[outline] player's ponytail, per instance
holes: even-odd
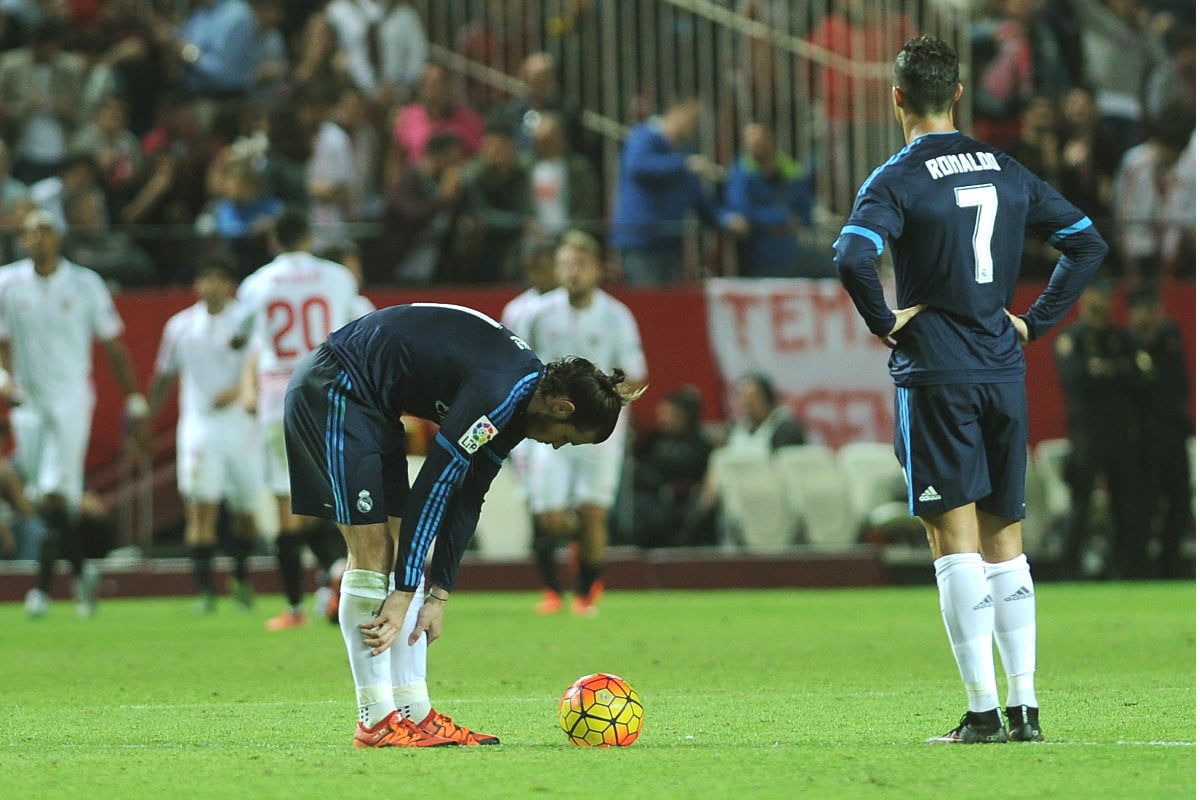
[[[539,390],[546,396],[564,396],[574,404],[575,410],[570,420],[578,430],[595,432],[597,442],[606,440],[615,428],[622,407],[636,399],[645,391],[645,386],[628,383],[624,371],[618,368],[611,373],[605,373],[588,360],[580,357],[570,356],[549,362]]]

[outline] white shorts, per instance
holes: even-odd
[[[557,450],[549,445],[533,442],[529,443],[523,479],[531,510],[535,513],[576,508],[581,505],[595,505],[606,509],[613,507],[625,456],[626,426],[619,422],[611,437],[603,443],[593,445],[565,446]]]
[[[86,456],[94,407],[94,396],[90,394],[73,399],[71,403],[38,407],[28,403],[16,406],[11,410],[9,419],[16,446],[14,464],[26,482],[26,489],[34,501],[51,494],[61,495],[71,508],[77,508],[83,496]]]
[[[226,500],[233,511],[252,512],[256,509],[262,484],[262,470],[255,421],[248,413],[236,411],[232,413],[188,419],[181,418],[177,431],[177,481],[180,494],[190,501],[212,503]]]
[[[262,448],[262,473],[264,484],[275,497],[290,497],[291,489],[287,461],[283,420],[278,421],[268,420],[261,421],[260,429]]]

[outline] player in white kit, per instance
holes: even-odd
[[[176,444],[177,484],[186,504],[185,542],[191,551],[198,594],[197,610],[210,611],[216,606],[211,563],[218,545],[218,520],[222,500],[227,504],[231,523],[229,547],[235,560],[232,588],[236,603],[245,610],[252,606],[253,596],[245,562],[254,550],[256,535],[254,512],[262,484],[261,464],[254,444],[257,437],[256,422],[240,401],[240,379],[247,348],[234,349],[231,345],[239,320],[231,262],[218,254],[201,259],[193,287],[199,301],[170,318],[162,334],[149,394],[152,418],[162,409],[172,384],[179,382],[179,413]]]
[[[0,361],[9,374],[0,376],[4,397],[14,405],[9,417],[16,443],[15,464],[47,525],[36,586],[26,595],[26,610],[32,617],[46,614],[56,561],[60,556],[71,561],[79,614],[92,615],[100,573],[88,560],[78,526],[78,513],[84,489],[84,468],[96,395],[91,379],[93,342],[98,339],[126,396],[126,414],[132,424],[131,432],[144,439],[148,403],[138,391],[130,354],[122,340],[123,325],[101,276],[61,257],[61,237],[53,217],[44,211],[33,211],[23,220],[22,244],[29,257],[0,268]]]
[[[562,448],[532,443],[528,453],[525,484],[535,521],[534,554],[546,590],[537,611],[544,614],[555,613],[563,606],[554,550],[556,542],[579,536],[577,582],[571,611],[583,615],[593,614],[604,586],[600,580],[608,542],[608,515],[614,501],[625,456],[627,433],[626,415],[624,411],[616,429],[606,442],[589,448]],[[559,288],[544,295],[530,315],[524,332],[526,340],[543,361],[575,354],[591,361],[602,370],[623,369],[630,384],[644,386],[648,375],[637,324],[628,308],[599,287],[601,272],[599,244],[589,234],[569,230],[562,238],[554,259]]]
[[[346,267],[311,255],[311,225],[302,211],[288,208],[279,215],[274,227],[274,239],[280,255],[241,282],[237,297],[258,353],[256,376],[257,395],[255,402],[263,443],[267,486],[277,499],[279,526],[276,548],[281,575],[289,609],[266,623],[269,630],[280,630],[305,624],[308,620],[301,607],[304,592],[301,556],[304,545],[311,546],[323,570],[328,572],[342,553],[324,546],[324,537],[309,537],[316,529],[313,519],[292,514],[283,431],[284,399],[288,382],[299,360],[325,341],[329,333],[356,318],[358,302],[358,282]]]

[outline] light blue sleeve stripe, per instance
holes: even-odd
[[[528,393],[530,386],[538,380],[538,373],[534,372],[525,376],[518,381],[505,400],[487,416],[498,427],[503,427],[511,418],[516,406],[523,397]]]
[[[864,227],[855,225],[846,225],[840,230],[840,235],[851,234],[856,234],[866,238],[874,244],[877,256],[882,255],[884,247],[883,239],[879,235],[873,231]]]
[[[1051,235],[1048,241],[1051,245],[1056,244],[1066,237],[1079,232],[1093,225],[1089,217],[1085,216],[1074,224],[1058,231]]]

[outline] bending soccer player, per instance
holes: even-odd
[[[432,708],[426,683],[427,645],[441,635],[443,618],[462,556],[476,527],[484,495],[512,446],[527,437],[557,447],[602,442],[612,433],[623,406],[635,397],[619,369],[607,375],[582,358],[566,358],[544,365],[520,337],[479,312],[456,306],[417,304],[384,308],[345,325],[299,364],[287,390],[285,408],[285,431],[293,513],[336,520],[350,551],[341,584],[339,621],[349,656],[359,707],[355,747],[411,747],[498,744],[498,737],[469,730]],[[411,489],[408,482],[402,413],[440,423],[440,430]],[[424,576],[426,555],[436,536],[427,594]]]
[[[1041,336],[1062,319],[1097,270],[1108,249],[1089,218],[1009,156],[957,131],[952,110],[962,94],[956,53],[944,42],[924,35],[908,41],[894,62],[892,99],[908,145],[874,172],[859,189],[852,214],[834,245],[840,277],[869,329],[893,349],[888,365],[896,386],[895,450],[907,476],[910,511],[922,520],[930,543],[945,625],[968,698],[968,711],[956,728],[929,743],[974,743],[1043,740],[1034,687],[1036,625],[1033,583],[1022,542],[1028,420],[1022,345]],[[1062,252],[1046,289],[1023,315],[1010,314],[1026,229]],[[875,268],[887,240],[891,243],[899,310],[889,309]],[[1000,713],[992,650],[994,637],[1008,678],[1007,731]]]

